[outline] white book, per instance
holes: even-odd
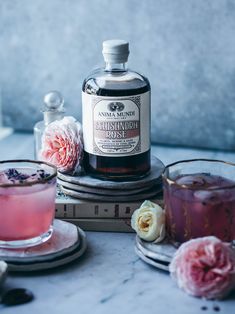
[[[56,202],[56,218],[65,219],[82,219],[80,218],[88,219],[86,218],[93,219],[101,218],[104,219],[119,219],[130,218],[132,214],[136,209],[140,207],[143,202],[143,200],[136,202],[123,202],[125,203],[117,202],[110,203],[102,202],[96,202],[84,201],[68,197],[57,197]],[[158,199],[152,199],[152,201],[162,206],[162,199],[160,198]]]
[[[64,220],[72,223],[79,226],[81,228],[85,231],[91,231],[120,232],[134,232],[130,225],[130,218],[122,219],[104,219],[100,218],[94,219],[90,218],[86,219],[83,218],[79,219],[62,219]]]

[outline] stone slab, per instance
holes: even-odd
[[[0,290],[1,288],[1,287],[5,281],[7,276],[8,268],[7,263],[4,262],[4,261],[0,259]]]
[[[55,219],[53,225],[53,232],[51,238],[47,241],[39,245],[22,249],[12,249],[0,248],[0,258],[6,262],[16,262],[25,263],[41,261],[47,260],[47,261],[68,253],[79,247],[80,243],[80,239],[79,234],[77,227],[70,223],[67,223],[59,219]]]
[[[55,259],[46,261],[48,260],[29,263],[28,264],[24,263],[16,263],[14,262],[8,263],[8,268],[10,272],[25,272],[42,271],[52,269],[54,269],[60,266],[68,264],[82,256],[85,252],[87,248],[87,242],[85,233],[79,228],[79,232],[81,240],[80,245],[79,247],[68,253],[55,258]]]
[[[172,245],[167,239],[160,243],[156,243],[150,242],[145,241],[136,236],[136,245],[139,250],[147,257],[153,259],[168,263],[170,263],[172,259],[175,252],[176,252],[177,248]]]
[[[161,176],[164,170],[164,165],[157,157],[153,156],[151,158],[151,170],[149,175],[134,181],[120,181],[102,180],[83,174],[74,176],[58,173],[58,178],[64,181],[75,184],[88,187],[95,188],[113,190],[127,190],[127,189],[131,190],[135,189],[148,187],[155,184],[159,184],[161,181]]]
[[[58,266],[63,265],[77,258],[83,254],[85,250],[86,246],[85,233],[79,228],[73,224],[61,220],[55,219],[54,222],[54,229],[52,237],[46,242],[36,246],[28,248],[22,249],[0,249],[0,260],[7,262],[9,271],[30,271],[54,268]]]
[[[160,190],[162,188],[162,184],[154,184],[148,187],[133,189],[123,189],[117,190],[93,188],[88,187],[79,185],[72,183],[67,182],[60,179],[57,179],[57,183],[58,182],[60,186],[77,191],[77,192],[84,193],[99,195],[106,196],[128,196],[135,195],[148,192],[150,189],[155,188],[156,190]]]
[[[143,254],[141,250],[136,246],[135,249],[136,254],[146,263],[158,269],[166,271],[170,272],[169,271],[169,264],[162,263],[162,261],[160,260],[155,260],[150,258]]]
[[[141,239],[137,236],[136,235],[135,247],[135,251],[138,256],[145,262],[150,265],[162,270],[169,271],[169,265],[177,249],[177,248],[172,245],[172,242],[171,244],[167,238],[163,241],[159,243],[148,242]]]
[[[158,190],[154,188],[147,191],[143,193],[132,195],[128,195],[119,196],[114,194],[113,196],[105,195],[107,196],[79,192],[62,186],[60,186],[61,190],[63,193],[72,197],[80,199],[93,201],[110,202],[128,202],[143,200],[153,198],[155,197],[162,192],[162,187]]]

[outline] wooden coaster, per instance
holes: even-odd
[[[85,233],[81,229],[74,225],[70,223],[56,219],[54,221],[54,229],[53,234],[50,240],[37,246],[23,249],[12,250],[8,249],[0,249],[0,259],[1,259],[7,262],[9,271],[33,271],[37,270],[48,269],[60,266],[70,262],[79,257],[85,252],[87,246],[86,241]]]
[[[134,181],[113,181],[105,180],[107,181],[102,180],[86,175],[78,175],[74,176],[58,173],[58,178],[69,183],[71,183],[82,186],[100,189],[117,190],[128,190],[141,189],[152,186],[161,182],[161,176],[164,170],[164,166],[162,162],[153,155],[151,158],[151,171],[147,176]]]
[[[150,189],[155,187],[156,191],[161,189],[161,184],[156,185],[156,184],[147,187],[130,190],[130,189],[124,190],[126,189],[118,190],[111,190],[105,189],[93,188],[85,186],[83,186],[72,183],[67,182],[60,179],[57,179],[58,184],[63,187],[66,188],[82,193],[86,193],[105,196],[124,196],[135,195],[143,193],[148,192]]]
[[[85,193],[79,192],[69,188],[62,186],[60,186],[60,188],[63,193],[72,197],[84,200],[94,201],[109,202],[127,202],[138,201],[146,199],[154,198],[155,197],[160,193],[162,192],[162,188],[155,188],[155,187],[143,193],[131,195],[127,195],[119,196],[114,193],[113,192],[113,196],[107,195],[102,195]]]

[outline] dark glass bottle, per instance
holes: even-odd
[[[92,175],[102,178],[109,179],[135,179],[147,174],[150,169],[150,85],[148,80],[143,76],[126,68],[126,62],[128,58],[129,50],[129,45],[127,42],[118,40],[112,40],[103,42],[103,53],[106,64],[104,68],[98,69],[92,72],[85,80],[83,84],[83,127],[85,156],[84,160],[85,170]]]

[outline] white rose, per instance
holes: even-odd
[[[144,201],[144,202],[139,209],[135,210],[132,216],[131,221],[131,226],[136,232],[139,237],[147,241],[154,241],[155,243],[159,242],[163,240],[165,236],[165,213],[163,209],[158,205],[150,201]]]

